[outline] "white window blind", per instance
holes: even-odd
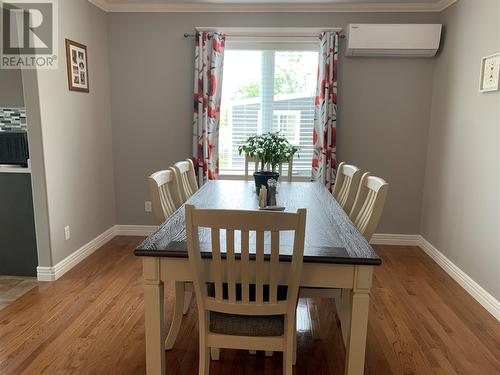
[[[286,50],[286,43],[279,49],[274,42],[271,47],[257,49],[258,45],[239,44],[236,49],[227,48],[225,52],[224,71],[222,95],[219,149],[221,174],[242,174],[244,169],[244,155],[238,155],[238,147],[250,136],[271,131],[275,132],[280,131],[291,143],[300,147],[299,156],[294,159],[294,175],[310,176],[311,172],[313,123],[314,119],[314,102],[318,56],[317,47],[314,51],[311,43],[302,48],[293,45],[294,50]],[[245,45],[251,49],[244,49]]]

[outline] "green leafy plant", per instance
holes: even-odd
[[[269,132],[264,134],[249,137],[238,149],[240,155],[243,153],[251,157],[257,157],[261,164],[261,170],[264,171],[266,166],[271,166],[273,172],[278,164],[290,161],[301,148],[290,144],[287,139],[278,132]]]

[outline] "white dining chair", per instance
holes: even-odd
[[[176,179],[175,178],[175,171],[171,170],[163,170],[154,173],[148,177],[149,186],[153,212],[158,225],[162,224],[172,213],[180,207],[182,203],[181,201],[179,187]]]
[[[373,176],[368,172],[362,176],[354,204],[349,216],[351,220],[367,240],[370,241],[372,236],[378,225],[384,207],[389,185],[384,179]]]
[[[347,214],[351,211],[356,195],[358,189],[361,176],[361,170],[353,165],[346,164],[345,162],[341,162],[338,167],[337,170],[335,182],[332,193],[333,196],[344,210]]]
[[[349,165],[344,162],[342,162],[338,165],[336,178],[332,193],[333,196],[346,213],[349,213],[351,209],[355,199],[361,175],[361,170],[353,165]],[[327,298],[334,299],[337,301],[340,299],[341,293],[339,289],[301,288],[299,294],[300,298]]]
[[[157,171],[148,177],[149,186],[153,211],[157,224],[160,225],[182,205],[178,183],[176,176],[176,172],[172,167],[168,170]],[[192,299],[193,287],[192,283],[188,282],[175,282],[175,303],[173,316],[169,331],[166,338],[165,346],[168,351],[173,348],[174,342],[179,332],[182,320],[182,316],[186,314],[189,308]]]
[[[282,351],[284,374],[291,375],[295,356],[296,330],[295,326],[298,291],[303,259],[306,216],[306,209],[300,209],[295,213],[198,209],[190,205],[185,205],[185,212],[189,263],[193,279],[199,315],[198,323],[199,331],[199,375],[209,374],[210,348],[227,348],[253,350]],[[291,262],[280,259],[280,231],[294,231],[293,253]],[[200,249],[199,228],[210,231],[210,240],[211,258],[202,258]],[[270,254],[264,254],[264,243],[265,233],[270,233]],[[250,238],[255,238],[255,249],[250,249]]]
[[[251,177],[249,173],[249,167],[252,163],[254,166],[254,171],[260,171],[260,162],[258,157],[254,156],[254,157],[246,155],[245,156],[245,180],[247,180],[251,179]],[[288,163],[288,169],[286,179],[287,177],[287,181],[291,182],[292,181],[293,171],[293,159],[286,163],[287,165]],[[280,175],[281,176],[282,176],[283,170],[283,164],[285,163],[279,163],[278,166],[278,171]]]
[[[371,173],[365,173],[361,178],[354,203],[349,216],[352,221],[358,229],[369,242],[378,224],[384,205],[389,185],[383,179],[369,175]],[[312,288],[300,288],[299,298],[325,298],[334,299],[338,314],[342,323],[342,336],[345,344],[347,345],[347,328],[343,325],[350,326],[350,318],[349,307],[351,296],[351,291],[346,289]]]
[[[255,172],[260,170],[260,163],[258,157],[254,156],[254,157],[246,155],[245,156],[245,180],[249,180],[250,179],[249,168],[250,164],[253,164]]]
[[[175,163],[173,168],[174,168],[177,174],[178,181],[181,197],[183,203],[190,197],[198,190],[198,184],[196,180],[196,176],[193,162],[191,159],[187,159],[187,160]]]

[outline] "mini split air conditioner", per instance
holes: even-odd
[[[442,24],[349,24],[347,32],[347,56],[381,56],[388,57],[430,57],[435,56],[439,48]]]

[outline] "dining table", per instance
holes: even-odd
[[[324,185],[318,182],[294,182],[279,182],[276,202],[288,212],[295,212],[300,208],[307,208],[306,230],[302,273],[300,283],[301,290],[324,291],[327,296],[334,292],[345,348],[345,375],[362,375],[364,371],[370,292],[374,267],[381,264],[380,258]],[[184,204],[193,205],[197,208],[222,209],[259,210],[259,204],[254,182],[239,180],[213,180],[207,182],[134,250],[134,254],[142,258],[143,271],[145,321],[146,369],[148,375],[165,374],[165,348],[166,334],[164,318],[164,282],[188,283],[193,281],[188,259],[184,210]],[[291,257],[291,246],[280,240],[280,257]],[[204,235],[200,233],[200,247],[203,258],[211,258],[210,246],[203,246]],[[169,341],[174,342],[178,331],[170,333]],[[184,298],[183,294],[175,297]]]

